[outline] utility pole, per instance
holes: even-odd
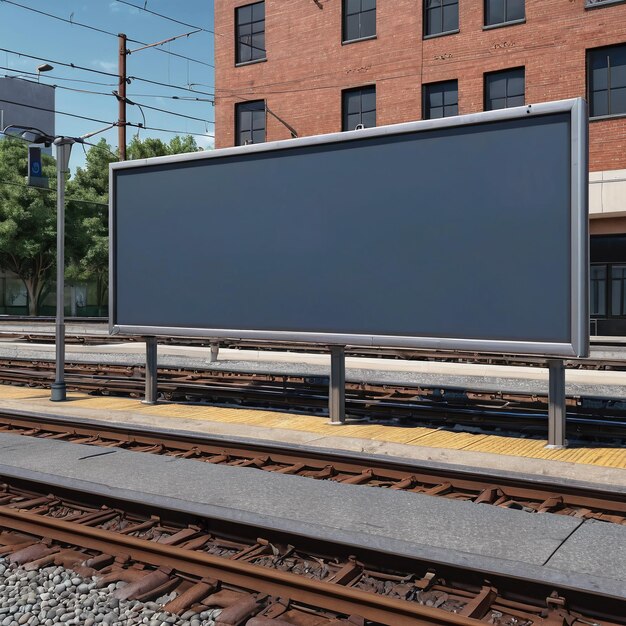
[[[126,96],[127,76],[127,71],[126,67],[128,50],[127,49],[127,36],[121,32],[118,36],[119,42],[119,84],[117,97],[118,97],[119,112],[118,117],[118,148],[120,161],[126,160],[126,108],[127,100]]]
[[[126,161],[126,129],[127,125],[126,110],[126,105],[129,103],[126,90],[128,81],[127,72],[127,56],[136,52],[162,45],[200,32],[203,29],[197,29],[155,43],[144,45],[139,48],[133,50],[127,49],[127,36],[122,33],[118,34],[119,47],[118,66],[118,74],[119,80],[117,92],[114,92],[118,100],[119,110],[117,126],[118,126],[118,141],[119,161]]]

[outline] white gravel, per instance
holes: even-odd
[[[125,584],[120,582],[98,590],[95,578],[83,578],[75,573],[62,567],[52,566],[36,571],[27,571],[9,564],[5,559],[0,558],[0,626],[51,626],[55,624],[63,624],[67,626],[94,626],[98,624],[105,626],[131,626],[143,624],[150,626],[214,626],[214,620],[220,613],[220,609],[205,611],[199,614],[189,610],[180,617],[162,611],[162,604],[176,597],[176,592],[154,602],[120,601],[111,597],[111,592]]]

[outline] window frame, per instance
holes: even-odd
[[[623,272],[626,270],[626,262],[594,262],[590,264],[590,283],[589,287],[590,295],[589,303],[590,309],[590,319],[603,320],[621,320],[626,319],[626,303],[625,299],[626,289],[626,274],[616,278],[614,276],[614,269],[621,268]],[[593,268],[603,268],[604,272],[604,302],[602,303],[604,307],[604,313],[597,313],[593,312],[592,307],[594,289]],[[617,280],[621,283],[620,292],[622,300],[618,303],[621,313],[614,314],[614,298],[613,296],[614,284]]]
[[[487,30],[497,28],[526,23],[526,0],[523,0],[524,4],[524,17],[511,20],[506,19],[506,14],[509,0],[504,0],[505,13],[505,17],[504,21],[487,24],[487,7],[489,0],[483,0],[483,30]]]
[[[342,12],[341,19],[341,39],[342,45],[369,40],[377,38],[377,12],[378,8],[377,4],[377,0],[374,0],[375,4],[374,10],[374,34],[362,35],[356,38],[347,38],[347,4],[348,0],[342,0],[342,4],[341,8]],[[358,13],[359,17],[365,12],[373,11],[370,9],[364,11],[361,9]],[[362,0],[359,0],[362,7]],[[359,27],[359,31],[361,31],[361,27]],[[350,15],[355,15],[351,13]]]
[[[609,265],[607,273],[607,292],[611,292],[608,299],[607,316],[613,319],[626,318],[626,263],[614,263]],[[616,282],[619,283],[620,297],[618,303],[614,297],[614,287]],[[621,276],[615,277],[614,270],[621,270]],[[619,309],[620,313],[614,313],[616,303]]]
[[[616,113],[609,113],[597,115],[593,115],[593,105],[591,77],[591,58],[593,53],[596,53],[622,47],[626,53],[626,42],[604,46],[586,49],[586,97],[589,104],[589,117],[590,121],[603,120],[624,117],[626,116],[626,107],[623,111]],[[611,88],[610,84],[611,76],[611,66],[609,62],[607,66],[607,102],[608,110],[611,111]]]
[[[451,117],[455,115],[459,115],[458,109],[459,107],[459,100],[458,79],[451,79],[443,81],[438,81],[430,83],[422,83],[422,119],[426,120],[429,119],[442,119],[447,117]],[[446,106],[444,101],[442,106],[444,114],[441,118],[427,117],[426,114],[430,109],[427,103],[429,89],[434,87],[446,85],[452,83],[456,83],[456,102],[457,112],[453,115],[445,115],[445,110]]]
[[[265,42],[266,27],[265,26],[266,19],[265,8],[265,0],[260,0],[235,7],[234,19],[235,57],[235,66],[238,67],[267,61],[267,50]],[[263,21],[264,25],[263,30],[264,49],[263,52],[264,56],[247,60],[240,60],[240,51],[239,28],[242,26],[255,24],[255,21],[248,22],[240,24],[238,18],[239,12],[240,10],[248,7],[252,7],[259,4],[263,4]],[[252,55],[254,51],[254,47],[250,43],[251,53]]]
[[[457,27],[454,29],[432,33],[427,33],[427,26],[428,22],[427,17],[428,9],[427,4],[427,0],[423,0],[422,23],[423,39],[428,39],[460,33],[460,27],[459,0],[453,0],[453,2],[457,8]],[[443,12],[444,0],[439,0],[440,5],[442,28],[443,30]]]
[[[585,0],[584,9],[593,9],[619,4],[626,2],[626,0]]]
[[[235,140],[234,145],[237,146],[253,145],[256,143],[263,143],[267,142],[267,105],[266,100],[262,99],[259,100],[247,101],[235,103]],[[252,107],[253,105],[257,105],[262,102],[264,115],[264,125],[263,130],[264,134],[264,138],[263,142],[254,142],[246,144],[240,143],[241,127],[239,113],[244,110],[244,106]],[[249,131],[252,135],[254,132],[254,126],[253,124]],[[251,109],[251,111],[260,110],[262,109]]]
[[[362,124],[363,115],[362,100],[364,90],[373,90],[375,107],[373,110],[376,124],[373,126],[368,126],[365,128],[375,128],[378,122],[377,115],[377,91],[375,83],[374,84],[366,85],[345,89],[341,91],[341,124],[342,132],[349,132],[356,129],[347,128],[346,122],[348,113],[346,103],[346,96],[360,91],[361,101],[361,105],[359,113]]]
[[[590,263],[590,284],[589,288],[590,294],[590,300],[589,304],[590,310],[590,318],[601,319],[608,318],[609,307],[609,264],[605,263]],[[593,303],[595,299],[595,292],[599,290],[599,283],[604,282],[604,299],[600,298],[598,293],[597,302],[604,307],[604,312],[597,313],[593,311]],[[604,272],[603,279],[599,278],[598,279],[594,278],[593,272],[594,268],[602,268]]]
[[[501,110],[487,107],[488,101],[488,78],[500,74],[504,74],[508,72],[512,72],[518,70],[523,70],[524,88],[524,102],[520,105],[512,105],[515,106],[526,106],[526,66],[514,66],[516,67],[507,68],[483,73],[483,110],[486,111]],[[505,98],[508,102],[508,98],[515,96],[510,96],[505,91]],[[507,104],[506,106],[500,108],[513,108]],[[508,81],[507,83],[507,90],[508,88]]]

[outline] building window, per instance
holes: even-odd
[[[588,98],[590,105],[590,117],[596,117],[622,114],[626,114],[626,44],[622,44],[588,51]]]
[[[430,36],[459,31],[459,21],[458,0],[426,0],[424,4],[424,36]]]
[[[360,88],[343,91],[343,117],[342,130],[347,131],[354,130],[361,125],[366,128],[376,126],[376,90],[375,86]]]
[[[524,21],[525,17],[525,0],[485,0],[484,10],[485,12],[485,26],[492,26],[514,22]]]
[[[621,3],[626,0],[585,0],[585,8],[593,8],[599,6],[609,5]]]
[[[516,68],[508,70],[490,73],[485,75],[485,110],[492,110],[524,105],[525,101],[525,72],[524,68]]]
[[[236,144],[238,146],[265,142],[266,138],[266,121],[265,100],[246,102],[236,104]]]
[[[605,317],[607,312],[607,265],[592,265],[590,271],[590,315],[594,316]]]
[[[434,119],[458,115],[458,80],[447,81],[424,85],[423,90],[423,103],[424,119]]]
[[[613,265],[611,268],[611,316],[622,316],[626,315],[626,265]]]
[[[376,0],[343,0],[343,41],[350,41],[376,36]]]
[[[236,8],[236,62],[237,64],[266,59],[265,40],[265,1],[252,4]]]

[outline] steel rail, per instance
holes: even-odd
[[[347,409],[353,416],[428,419],[437,422],[505,427],[512,431],[522,427],[543,433],[546,427],[545,402],[533,393],[526,398],[521,394],[505,394],[447,389],[442,394],[439,387],[426,386],[410,387],[347,383]],[[244,401],[247,406],[264,408],[278,406],[308,410],[325,411],[327,406],[327,390],[320,377],[299,375],[279,375],[209,372],[200,374],[196,371],[161,368],[159,390],[168,399],[188,397]],[[66,368],[68,385],[77,390],[133,394],[143,394],[143,379],[136,376],[140,368],[125,366],[70,365]],[[586,436],[610,438],[623,436],[626,424],[621,402],[613,409],[611,401],[605,401],[600,408],[578,407],[576,399],[569,399],[569,426],[583,429]],[[4,366],[0,359],[0,379],[10,383],[34,385],[38,377],[38,384],[47,385],[52,374],[48,371],[37,372],[30,369],[14,369]],[[98,374],[76,372],[71,369],[93,370]],[[118,375],[103,375],[107,369]],[[527,407],[514,406],[525,403],[531,405]]]
[[[350,356],[358,356],[386,358],[397,358],[401,360],[431,360],[447,362],[474,363],[498,365],[511,365],[535,367],[545,367],[545,359],[538,357],[464,351],[397,348],[369,348],[362,346],[346,346],[346,354]],[[30,318],[26,316],[4,316],[0,317],[0,335],[30,342],[46,341],[53,338],[55,331],[35,328],[54,323],[54,318]],[[142,337],[129,335],[125,336],[118,335],[113,337],[108,334],[108,318],[77,318],[67,318],[69,324],[88,326],[101,325],[106,332],[93,334],[83,333],[72,334],[68,329],[67,338],[68,343],[114,343],[143,341]],[[297,353],[327,353],[326,348],[313,345],[274,341],[230,340],[226,339],[219,342],[222,347],[241,349],[244,354],[246,350],[281,351],[293,351]],[[566,359],[566,367],[571,368],[596,370],[603,368],[614,370],[626,370],[626,360],[611,358],[597,358],[575,359]],[[210,347],[216,343],[210,339],[195,337],[172,337],[160,337],[159,344],[165,345]],[[33,331],[1,330],[11,324],[21,323],[33,326]],[[597,349],[608,348],[624,348],[625,344],[608,342],[607,345],[598,345]]]
[[[27,511],[51,519],[59,519],[128,535],[140,532],[139,538],[189,550],[199,550],[218,557],[273,568],[274,558],[280,553],[279,561],[295,557],[307,571],[306,561],[325,561],[331,569],[315,579],[382,594],[387,597],[416,601],[416,591],[421,605],[443,599],[443,604],[433,605],[446,612],[484,620],[488,615],[524,618],[523,622],[537,626],[560,626],[574,623],[571,618],[581,618],[585,624],[616,626],[626,614],[623,601],[611,601],[599,591],[580,592],[573,588],[557,590],[551,585],[534,586],[534,582],[515,575],[503,578],[472,571],[465,568],[449,570],[431,562],[403,561],[401,565],[393,555],[361,553],[370,563],[360,563],[338,544],[322,542],[305,548],[302,537],[272,533],[271,529],[232,525],[214,527],[209,518],[199,521],[195,516],[169,519],[170,511],[127,507],[127,503],[92,498],[88,492],[41,489],[38,483],[17,480],[17,488],[9,482],[0,494],[0,503],[13,510]],[[115,556],[105,553],[92,559],[109,583],[128,579],[122,572],[142,563],[125,552],[112,564]],[[77,572],[91,564],[61,544],[59,563],[71,568],[78,564]],[[23,546],[32,544],[22,532],[11,538],[9,533],[2,533],[2,544]],[[182,572],[172,572],[173,577],[183,581],[191,578]],[[309,576],[293,563],[286,566],[289,572],[294,565],[298,576]],[[175,605],[182,611],[190,606],[186,601]],[[46,538],[41,545],[49,550],[48,546],[51,538]],[[520,583],[531,585],[520,594]],[[271,564],[266,562],[268,556],[274,555]],[[27,559],[39,558],[31,552]],[[378,588],[382,582],[386,589]],[[267,594],[255,592],[266,598]]]
[[[335,584],[311,580],[301,576],[264,568],[239,561],[225,559],[207,554],[154,542],[52,518],[47,518],[0,505],[0,527],[9,528],[13,530],[118,557],[126,557],[159,567],[165,566],[192,576],[216,578],[233,585],[346,614],[357,614],[367,619],[393,626],[479,626],[481,620],[450,613],[403,600],[398,600]]]
[[[232,458],[234,467],[238,464],[263,470],[266,466],[280,472],[282,468],[303,466],[304,473],[323,472],[332,466],[334,472],[327,471],[327,480],[339,475],[347,475],[347,482],[366,485],[373,479],[375,485],[386,482],[390,488],[410,491],[416,485],[427,485],[420,491],[428,493],[427,489],[431,486],[430,495],[446,495],[448,489],[437,491],[437,485],[450,485],[449,490],[478,495],[488,489],[500,489],[509,501],[519,499],[522,507],[526,502],[555,502],[551,510],[569,507],[591,510],[588,516],[626,524],[626,492],[594,485],[571,484],[566,481],[552,482],[542,477],[504,474],[472,469],[435,466],[397,459],[389,459],[298,446],[291,446],[274,442],[232,441],[227,438],[206,436],[197,433],[163,432],[138,426],[123,426],[101,422],[88,423],[70,418],[53,418],[40,414],[29,415],[0,409],[0,432],[11,432],[10,428],[26,429],[25,434],[32,436],[64,435],[68,442],[77,437],[89,443],[110,446],[111,442],[121,448],[141,446],[151,453],[172,454],[190,452],[194,456],[207,455],[206,462],[213,462],[210,456]],[[254,461],[259,459],[264,463],[255,465]],[[310,476],[315,479],[325,478],[321,476]],[[591,512],[602,512],[598,517]],[[488,502],[486,497],[480,502]]]

